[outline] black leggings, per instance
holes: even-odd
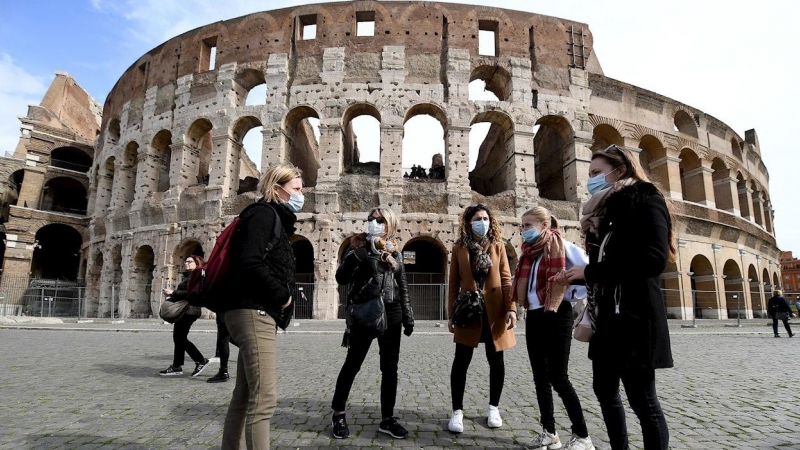
[[[451,384],[452,406],[454,411],[463,409],[463,400],[466,383],[467,372],[474,352],[474,348],[469,346],[457,343],[451,371]],[[503,351],[496,351],[494,343],[491,337],[484,342],[486,355],[490,368],[490,389],[489,404],[498,407],[503,388],[505,373]]]
[[[198,318],[198,316],[189,316],[184,313],[174,324],[173,332],[174,350],[173,367],[182,367],[184,362],[185,357],[184,353],[188,353],[194,362],[199,363],[204,361],[204,357],[192,342],[188,340],[188,336],[191,326]]]
[[[220,370],[227,369],[230,353],[230,334],[225,324],[223,313],[216,313],[217,336],[216,343],[216,356],[220,358]]]

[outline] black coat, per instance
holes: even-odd
[[[768,312],[770,317],[774,318],[776,313],[783,312],[791,314],[792,312],[789,304],[787,300],[782,296],[774,296],[768,300]]]
[[[380,295],[382,288],[384,301],[388,310],[392,308],[391,304],[399,304],[402,311],[402,322],[404,326],[413,326],[414,322],[413,313],[410,303],[406,278],[401,252],[392,254],[398,264],[394,272],[383,262],[378,257],[367,250],[366,234],[358,234],[351,239],[352,248],[345,256],[336,273],[336,279],[339,284],[345,285],[350,284],[350,289],[348,295],[348,303],[362,303]]]
[[[282,204],[273,202],[268,204],[262,200],[245,208],[240,215],[240,221],[231,242],[231,269],[230,298],[225,303],[224,310],[239,309],[251,309],[264,310],[277,320],[282,305],[286,303],[295,290],[295,260],[289,239],[295,232],[296,215],[290,211]],[[274,226],[276,218],[280,220],[281,228],[280,236],[269,251],[268,246],[273,239]]]
[[[673,366],[665,303],[660,290],[660,276],[667,264],[669,255],[668,232],[671,221],[663,195],[652,184],[640,182],[611,194],[606,201],[606,212],[601,222],[598,236],[590,236],[588,240],[590,263],[584,270],[587,286],[597,284],[600,289],[597,296],[598,306],[597,331],[590,343],[589,356],[592,360],[621,365],[626,367],[665,368]],[[598,262],[599,246],[605,236],[611,231],[603,262]],[[615,291],[619,299],[619,315],[615,311]]]

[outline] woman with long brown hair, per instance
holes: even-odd
[[[490,368],[489,393],[489,404],[487,414],[487,423],[490,428],[502,427],[502,421],[498,407],[503,387],[505,374],[503,351],[512,348],[516,343],[512,329],[517,325],[516,306],[511,299],[511,276],[505,247],[498,224],[486,205],[477,204],[467,207],[461,218],[460,237],[452,247],[449,279],[448,302],[449,331],[453,333],[456,346],[451,372],[451,388],[453,412],[447,428],[453,433],[463,433],[463,401],[467,372],[475,349],[480,343],[484,343],[486,355]],[[467,315],[462,314],[467,303],[483,305],[479,314]]]
[[[629,450],[624,408],[619,391],[620,380],[624,386],[628,400],[641,425],[644,448],[648,450],[667,450],[669,437],[667,423],[656,392],[655,369],[672,367],[673,363],[664,301],[660,289],[660,276],[669,261],[674,259],[676,252],[671,215],[665,198],[626,151],[614,145],[592,155],[587,186],[592,197],[584,207],[581,226],[586,236],[589,264],[585,266],[574,266],[556,279],[564,283],[584,280],[596,302],[597,310],[596,330],[589,347],[589,355],[593,365],[593,387],[599,402],[613,450]]]

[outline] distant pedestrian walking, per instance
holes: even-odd
[[[224,313],[220,312],[216,314],[217,335],[216,346],[216,353],[214,358],[220,365],[218,373],[207,380],[208,383],[215,383],[224,382],[229,379],[228,364],[230,353],[230,334],[224,322]]]
[[[202,354],[192,342],[187,339],[191,326],[201,316],[201,307],[190,305],[186,311],[174,324],[173,330],[174,352],[173,363],[166,369],[158,373],[162,376],[176,376],[183,375],[184,354],[188,353],[197,366],[190,376],[196,377],[208,366],[209,360],[204,358]],[[166,301],[186,300],[189,275],[195,268],[202,267],[204,262],[200,256],[190,255],[183,261],[184,267],[183,278],[175,290],[165,288],[163,292],[167,297]]]
[[[778,321],[781,320],[790,338],[794,336],[789,323],[789,318],[792,313],[789,303],[782,295],[782,291],[776,289],[773,293],[773,297],[769,299],[768,306],[768,312],[773,322],[774,337],[778,338],[780,336],[778,332]]]

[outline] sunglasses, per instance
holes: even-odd
[[[383,217],[368,216],[367,221],[369,222],[373,221],[377,221],[378,224],[384,224],[386,223],[386,219]]]
[[[185,263],[183,264],[192,264],[196,262],[193,260],[187,260],[183,262]]]

